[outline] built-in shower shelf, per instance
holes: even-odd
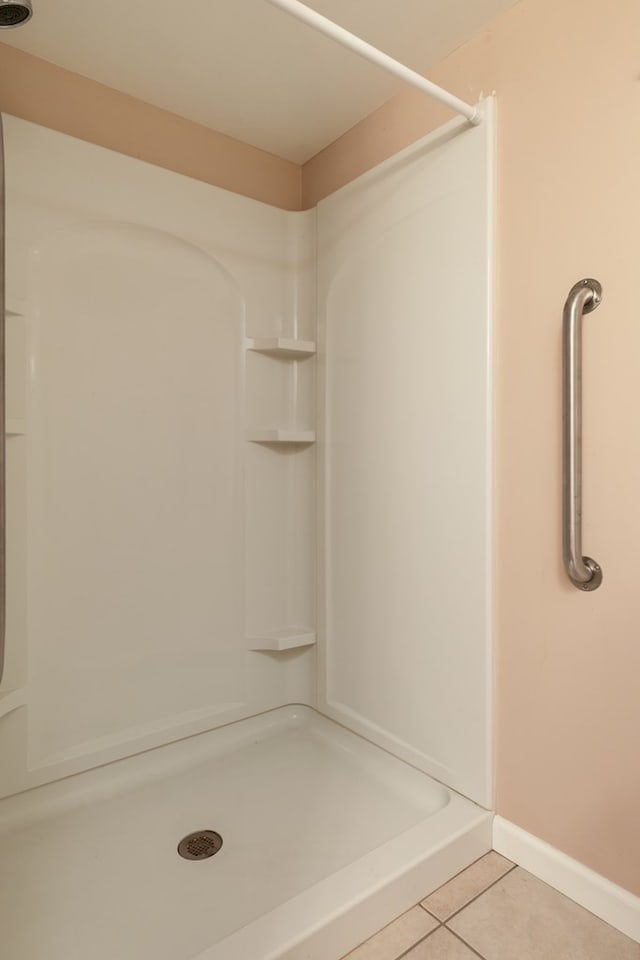
[[[26,688],[19,688],[5,693],[0,693],[0,718],[4,717],[18,708],[26,705],[27,701],[27,693]]]
[[[313,645],[316,641],[316,633],[308,628],[304,627],[289,627],[259,635],[247,637],[248,648],[253,651],[261,651],[282,652],[293,649]]]
[[[250,430],[247,435],[247,440],[251,442],[266,444],[309,444],[314,443],[316,438],[315,432],[310,430],[288,429],[267,429],[263,430]]]
[[[5,434],[8,436],[17,436],[24,435],[26,431],[25,426],[25,422],[23,419],[11,418],[6,418],[5,423]]]
[[[314,355],[316,352],[316,346],[315,342],[288,338],[259,338],[247,340],[247,347],[248,350],[286,359],[300,359]]]

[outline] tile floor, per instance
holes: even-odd
[[[495,852],[490,852],[349,954],[344,960],[479,960],[640,960],[640,946],[567,898]]]

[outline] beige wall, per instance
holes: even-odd
[[[229,190],[287,209],[300,209],[301,174],[300,166],[147,104],[4,44],[0,44],[0,110]]]
[[[447,59],[431,76],[469,101],[495,89],[499,99],[499,255],[497,342],[498,680],[498,740],[497,805],[499,813],[640,895],[640,512],[636,495],[640,485],[640,308],[636,291],[640,267],[640,63],[640,9],[635,0],[524,0],[482,35]],[[0,45],[0,109],[290,210],[299,207],[300,169],[286,162]],[[560,425],[560,313],[568,288],[584,275],[595,275],[605,286],[605,302],[585,323],[585,549],[604,566],[605,582],[597,594],[582,594],[568,585],[561,568]],[[408,92],[397,97],[307,164],[301,172],[304,208],[439,124],[447,115],[420,95]]]
[[[450,57],[429,76],[470,101],[495,89],[499,108],[499,216],[497,358],[497,462],[498,706],[497,812],[640,895],[640,304],[640,8],[635,0],[523,0],[482,35]],[[561,565],[561,309],[572,283],[591,274],[604,283],[604,303],[585,323],[585,521],[584,546],[604,567],[604,584],[596,594],[583,594],[568,584]],[[411,92],[397,97],[307,164],[303,172],[303,204],[309,205],[440,123],[443,113]]]

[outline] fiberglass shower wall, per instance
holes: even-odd
[[[478,802],[492,807],[491,499],[492,437],[491,335],[493,236],[493,100],[484,102],[485,120],[478,128],[457,120],[396,156],[321,203],[318,208],[318,337],[321,362],[319,447],[321,459],[321,653],[319,705],[325,713]]]
[[[9,416],[9,614],[6,669],[0,696],[0,792],[6,794],[289,702],[313,699],[315,653],[311,644],[295,652],[269,652],[261,638],[296,627],[315,640],[314,444],[254,443],[258,431],[314,429],[314,360],[258,354],[252,338],[314,338],[314,286],[308,263],[316,215],[288,213],[11,117],[5,117]]]
[[[316,212],[290,214],[12,118],[6,118],[10,413],[16,434],[9,439],[9,620],[6,673],[0,693],[0,792],[12,792],[287,703],[308,703],[482,804],[491,805],[491,421],[490,358],[493,120],[491,102],[477,129],[457,120],[322,202]]]

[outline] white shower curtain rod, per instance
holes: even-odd
[[[473,126],[482,122],[482,112],[478,108],[467,103],[406,66],[317,12],[298,0],[266,0],[271,4],[283,10],[323,34],[390,73],[465,117]]]

